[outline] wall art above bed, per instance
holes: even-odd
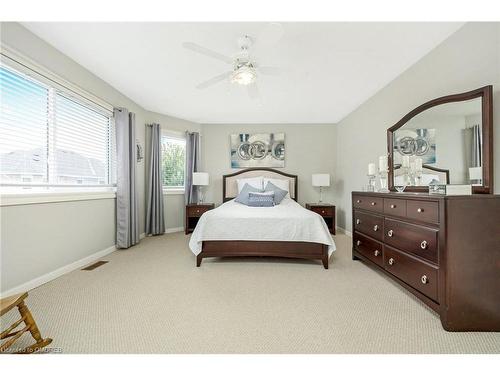
[[[259,133],[253,134],[244,133],[240,134],[230,134],[230,146],[231,168],[265,167],[280,168],[285,167],[285,133]]]

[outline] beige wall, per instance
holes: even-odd
[[[210,184],[207,190],[206,200],[218,204],[222,203],[222,175],[237,171],[230,167],[230,154],[229,135],[234,133],[277,132],[285,132],[286,158],[284,172],[295,174],[299,175],[298,195],[300,203],[317,202],[319,195],[319,189],[311,187],[311,173],[331,173],[333,186],[325,190],[323,201],[332,202],[335,188],[336,172],[336,126],[332,124],[250,124],[246,125],[216,124],[202,124],[202,169],[210,174]]]
[[[5,291],[110,247],[115,244],[115,199],[68,202],[0,207],[1,263],[1,281],[0,290]],[[6,44],[61,77],[117,107],[124,107],[136,114],[136,136],[141,144],[145,145],[145,124],[155,121],[161,123],[162,127],[182,131],[189,129],[200,129],[197,124],[149,112],[116,90],[111,86],[57,50],[17,23],[1,23],[0,35],[2,44]],[[166,196],[166,204],[167,228],[182,227],[183,196]],[[145,212],[145,160],[137,164],[137,189],[139,196],[139,210],[140,232],[144,232]]]
[[[440,45],[340,122],[337,131],[337,169],[339,181],[335,195],[339,225],[351,231],[351,191],[360,190],[366,183],[367,163],[376,161],[379,156],[386,153],[386,130],[412,109],[431,99],[450,94],[463,92],[487,85],[494,85],[494,119],[496,119],[494,129],[495,149],[494,153],[495,175],[495,192],[500,192],[500,100],[500,28],[498,23],[469,23],[452,35]]]

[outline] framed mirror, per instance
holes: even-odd
[[[492,85],[468,92],[437,98],[421,105],[410,112],[387,131],[389,162],[389,190],[394,191],[396,185],[406,185],[405,191],[416,192],[427,192],[430,183],[446,184],[472,184],[473,193],[484,193],[491,194],[493,190],[493,128]]]

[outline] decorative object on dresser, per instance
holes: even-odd
[[[388,183],[388,155],[384,155],[379,157],[379,173],[380,187],[379,192],[389,192],[387,185]]]
[[[186,205],[185,212],[185,233],[186,235],[192,232],[196,226],[200,217],[204,213],[214,208],[216,206],[212,203],[204,203],[202,204],[190,204]]]
[[[192,177],[192,185],[194,186],[198,186],[198,204],[203,204],[204,200],[203,190],[203,186],[208,186],[209,184],[209,174],[205,172],[193,172]]]
[[[312,177],[312,186],[315,187],[319,187],[319,193],[320,191],[319,199],[319,203],[322,203],[322,188],[325,187],[329,187],[330,185],[330,175],[328,174],[313,174]]]
[[[376,191],[375,190],[376,176],[376,167],[375,163],[369,163],[368,166],[368,175],[367,173],[368,180],[367,191],[372,192]]]
[[[473,184],[473,193],[493,193],[493,86],[486,86],[469,92],[441,97],[427,102],[412,110],[393,126],[387,130],[387,142],[389,157],[389,172],[388,181],[390,190],[394,190],[395,185],[407,184],[406,191],[419,192],[428,192],[430,183],[449,184]]]
[[[389,276],[438,313],[444,328],[449,331],[500,331],[500,234],[498,229],[500,225],[500,196],[483,194],[464,196],[438,196],[425,193],[380,193],[352,192],[353,259],[358,259]]]
[[[330,204],[320,203],[306,203],[306,209],[310,210],[317,213],[322,216],[325,222],[326,223],[331,234],[336,234],[336,222],[335,217],[336,219],[335,212],[336,214],[335,206]]]

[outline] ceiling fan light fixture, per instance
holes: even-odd
[[[235,70],[234,70],[231,76],[231,81],[232,83],[236,83],[242,85],[248,85],[256,81],[257,75],[255,69],[251,66],[243,66],[239,68]]]

